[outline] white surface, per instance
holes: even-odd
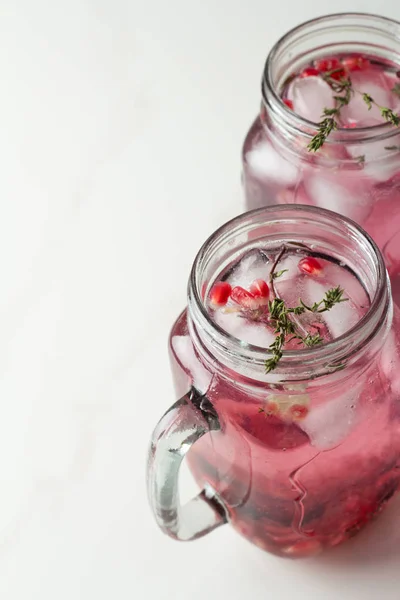
[[[218,225],[241,210],[240,151],[242,139],[259,106],[259,81],[265,56],[276,38],[298,22],[325,12],[364,9],[400,18],[400,8],[388,0],[336,1],[279,2],[228,0],[92,0],[44,1],[1,0],[0,7],[0,61],[2,80],[0,103],[0,243],[2,272],[0,302],[0,598],[7,600],[123,600],[254,599],[399,599],[400,582],[400,500],[392,506],[376,525],[342,549],[318,559],[294,563],[261,553],[226,526],[191,545],[175,543],[158,532],[147,506],[144,477],[146,449],[151,430],[173,398],[166,348],[169,327],[185,302],[186,282],[191,262],[200,244]]]

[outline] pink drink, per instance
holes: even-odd
[[[353,219],[365,228],[382,250],[392,281],[396,301],[400,302],[400,137],[398,128],[384,121],[379,107],[387,107],[397,116],[400,110],[400,62],[399,25],[377,17],[339,15],[308,23],[291,32],[275,46],[267,61],[263,85],[264,100],[260,115],[253,124],[245,140],[243,150],[243,177],[247,209],[278,203],[306,204],[330,209]],[[334,96],[339,93],[331,88],[332,78],[338,82],[350,78],[353,91],[349,104],[342,107],[337,118],[338,131],[331,133],[322,147],[315,152],[309,152],[307,146],[323,118],[322,111],[336,107]],[[349,28],[338,41],[334,28],[338,23]],[[363,98],[363,93],[367,93],[375,100],[370,109]],[[320,33],[326,27],[325,46],[320,45]],[[308,33],[307,42],[301,37]]]
[[[191,385],[199,395],[204,394],[220,420],[222,430],[209,433],[196,442],[189,452],[189,463],[198,483],[215,493],[228,513],[230,523],[243,535],[264,549],[283,556],[308,556],[350,538],[379,513],[400,486],[400,404],[399,345],[388,315],[377,320],[382,325],[388,317],[386,330],[370,338],[368,350],[363,354],[364,342],[355,342],[356,334],[349,337],[358,349],[351,360],[333,360],[324,376],[317,376],[322,363],[288,380],[277,370],[255,378],[252,365],[235,367],[222,364],[217,358],[218,332],[210,333],[210,343],[202,356],[198,344],[204,333],[185,310],[172,328],[170,350],[177,396],[185,394]],[[308,306],[321,300],[328,289],[341,285],[348,300],[323,313],[306,313],[297,317],[300,330],[321,334],[323,347],[370,317],[377,307],[370,305],[377,292],[367,282],[367,274],[353,268],[349,261],[323,250],[324,244],[307,240],[310,250],[289,246],[274,270],[289,269],[274,280],[275,293],[290,306],[298,305],[300,297]],[[232,347],[254,348],[269,357],[266,348],[275,338],[265,298],[249,306],[231,300],[237,287],[249,291],[254,280],[263,279],[269,286],[269,301],[274,297],[269,280],[272,266],[282,245],[261,244],[259,239],[254,239],[254,247],[246,247],[239,254],[232,249],[232,258],[225,260],[223,269],[202,284],[202,301],[211,323],[232,336]],[[222,281],[230,283],[232,293],[217,306],[212,302],[215,284]],[[291,340],[285,349],[299,350],[298,340]],[[311,269],[303,264],[311,258]],[[345,230],[342,239],[352,238]],[[331,360],[327,357],[323,362],[325,368]],[[273,225],[279,230],[278,219]],[[264,229],[273,235],[274,229]]]

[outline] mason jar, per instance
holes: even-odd
[[[203,245],[194,261],[188,285],[188,304],[173,326],[168,343],[176,392],[175,401],[154,430],[148,461],[148,486],[150,502],[157,523],[165,533],[178,540],[195,539],[228,522],[244,537],[267,551],[286,557],[308,556],[347,540],[378,515],[400,486],[400,392],[399,321],[392,304],[390,286],[381,253],[371,238],[351,220],[317,207],[286,205],[258,209],[237,217],[216,231]],[[353,284],[359,286],[361,318],[355,318],[349,303],[340,304],[327,323],[336,334],[325,343],[311,347],[294,346],[284,354],[274,370],[266,370],[266,361],[272,354],[268,348],[248,342],[245,328],[241,339],[219,324],[209,307],[210,292],[215,288],[215,282],[232,276],[232,266],[253,251],[272,256],[290,246],[291,274],[282,275],[281,290],[291,291],[294,277],[301,278],[295,285],[321,285],[315,272],[298,274],[297,265],[324,260],[327,270],[334,266],[347,294]],[[185,455],[201,492],[184,506],[179,502],[179,468]],[[257,330],[265,335],[264,326]]]
[[[243,147],[243,180],[247,210],[274,204],[306,204],[329,209],[355,220],[372,236],[382,251],[392,282],[395,300],[400,296],[400,135],[398,127],[386,121],[379,112],[387,104],[396,116],[400,110],[400,23],[386,18],[367,14],[337,14],[314,19],[291,30],[276,43],[267,58],[263,75],[261,108],[245,139]],[[332,107],[334,91],[326,98],[326,69],[333,67],[331,77],[349,77],[355,89],[353,103],[343,108],[344,118],[317,151],[310,151],[308,145],[317,132],[324,106]],[[366,92],[377,100],[369,109],[360,92]]]

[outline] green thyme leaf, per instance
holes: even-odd
[[[275,272],[271,275],[272,279],[273,280],[274,280],[282,276],[284,273],[288,271],[288,269],[284,269],[277,272]]]

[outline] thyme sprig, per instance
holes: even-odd
[[[354,88],[350,77],[340,79],[339,81],[332,77],[332,74],[342,69],[336,69],[323,75],[323,79],[328,83],[335,94],[333,97],[336,105],[332,108],[324,108],[321,120],[317,128],[317,132],[310,141],[307,147],[309,151],[315,152],[320,149],[325,142],[329,135],[339,127],[338,119],[341,113],[341,109],[349,104],[351,99],[355,93],[360,94],[362,98],[370,111],[374,104],[379,110],[384,121],[389,123],[396,127],[400,126],[400,116],[395,113],[392,109],[379,105],[370,94],[361,91]],[[400,96],[400,84],[396,84],[391,91]]]
[[[367,93],[362,93],[362,97],[368,108],[370,111],[373,105],[377,106],[381,112],[381,116],[388,122],[395,126],[399,126],[400,122],[400,117],[394,113],[392,109],[387,108],[380,105],[372,98],[372,96]]]
[[[325,79],[335,93],[333,97],[336,105],[332,108],[324,108],[322,117],[324,117],[319,124],[317,133],[312,139],[308,145],[308,150],[316,152],[325,142],[331,132],[337,130],[339,125],[337,120],[343,107],[348,105],[354,92],[350,78],[338,81],[331,77],[333,70],[324,76]]]
[[[275,369],[282,357],[284,345],[288,336],[292,335],[289,341],[296,339],[307,347],[311,347],[319,344],[323,342],[323,338],[318,333],[314,334],[307,332],[306,335],[299,335],[297,327],[289,315],[303,315],[306,311],[314,313],[322,313],[330,310],[337,304],[349,300],[343,297],[344,290],[339,286],[328,290],[322,300],[309,306],[299,298],[299,305],[292,307],[288,307],[283,299],[277,298],[269,302],[270,321],[275,327],[276,338],[269,348],[272,352],[273,356],[265,361],[265,371],[268,373]]]
[[[318,313],[322,313],[327,311],[337,304],[349,300],[343,297],[344,291],[340,286],[329,289],[325,294],[323,299],[310,306],[300,299],[298,305],[293,307],[288,307],[283,299],[279,297],[274,282],[278,278],[287,270],[276,271],[277,265],[287,250],[287,246],[283,245],[276,257],[271,269],[270,276],[270,285],[273,299],[268,302],[269,323],[274,326],[275,340],[270,344],[269,349],[273,355],[265,361],[265,372],[268,373],[276,368],[283,355],[283,349],[288,336],[293,336],[287,341],[297,340],[306,347],[312,347],[322,343],[323,339],[318,332],[313,334],[305,329],[297,317],[307,312]]]

